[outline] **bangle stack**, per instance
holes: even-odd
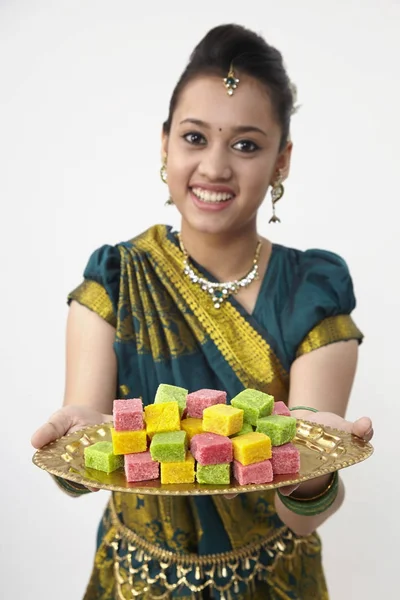
[[[70,496],[74,497],[78,497],[92,492],[89,489],[79,484],[69,481],[57,476],[52,476],[54,481],[58,486],[60,488],[66,493]]]
[[[339,478],[337,470],[333,475],[327,487],[319,494],[310,498],[301,498],[293,496],[285,496],[280,493],[279,490],[277,492],[282,504],[291,511],[302,516],[314,516],[325,512],[334,502],[337,496],[339,487]]]
[[[325,512],[334,502],[337,496],[339,487],[339,480],[338,471],[334,472],[330,481],[325,489],[320,493],[312,497],[305,498],[297,497],[293,494],[289,496],[284,496],[277,490],[278,495],[283,505],[290,510],[290,511],[302,516],[314,516]],[[297,406],[290,409],[291,411],[300,410],[310,411],[316,413],[319,411],[313,407],[301,406]]]

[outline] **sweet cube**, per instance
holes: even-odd
[[[210,389],[202,389],[188,394],[186,402],[187,404],[188,416],[195,418],[202,418],[204,409],[217,404],[226,404],[227,395],[225,391],[214,390]]]
[[[151,438],[156,433],[172,431],[180,431],[180,419],[179,406],[177,401],[173,401],[171,402],[162,402],[145,406],[145,418],[147,435]]]
[[[131,431],[116,431],[112,426],[111,431],[113,449],[114,455],[122,455],[143,452],[147,450],[147,438],[145,430]]]
[[[273,446],[278,446],[289,442],[296,436],[296,420],[294,417],[290,417],[278,415],[273,415],[259,419],[258,418],[256,430],[258,432],[264,433],[270,437]]]
[[[244,411],[244,421],[249,423],[255,426],[259,418],[270,415],[272,413],[274,402],[274,397],[270,395],[254,389],[245,389],[231,400],[231,405]]]
[[[161,463],[161,484],[168,484],[193,483],[195,479],[195,461],[192,455],[188,452],[184,461],[182,462],[165,462]]]
[[[181,462],[185,461],[186,451],[186,431],[171,431],[173,432],[156,433],[153,437],[150,446],[150,451],[152,459],[161,462]]]
[[[273,481],[273,469],[270,460],[265,460],[247,465],[246,466],[235,460],[233,463],[233,475],[240,485],[269,483]]]
[[[113,404],[113,417],[114,427],[116,431],[133,430],[140,430],[144,429],[144,417],[142,399],[116,399]]]
[[[229,405],[217,404],[203,409],[203,430],[206,432],[211,432],[226,436],[232,435],[240,431],[243,426],[243,410]]]
[[[108,474],[123,466],[124,460],[122,456],[115,456],[113,452],[113,446],[111,442],[106,441],[102,441],[89,446],[85,447],[84,452],[84,458],[86,467],[102,471]]]
[[[271,458],[272,454],[271,447],[271,441],[269,437],[263,433],[253,432],[232,438],[232,442],[234,459],[245,466],[250,464],[263,461]]]
[[[166,384],[160,384],[155,395],[154,404],[164,403],[169,402],[176,401],[178,404],[180,416],[181,416],[186,408],[186,398],[189,390],[177,386]]]
[[[191,441],[190,448],[192,454],[199,464],[204,465],[230,463],[233,458],[233,451],[232,440],[227,437],[213,433],[205,432],[194,436]]]
[[[196,473],[196,478],[198,483],[203,484],[222,484],[226,485],[230,483],[230,473],[231,467],[230,463],[226,463],[222,464],[215,464],[205,465],[197,464]]]
[[[300,453],[294,444],[288,443],[283,445],[274,447],[272,449],[272,455],[271,462],[274,475],[298,473],[300,469]]]
[[[189,440],[191,440],[193,436],[203,432],[202,423],[202,419],[194,418],[189,417],[181,421],[181,429],[185,431]]]
[[[278,401],[274,403],[273,413],[271,414],[275,414],[285,416],[291,416],[290,410],[288,408],[285,403],[281,401]]]
[[[124,466],[126,478],[127,482],[136,482],[157,479],[159,476],[159,463],[153,460],[149,451],[139,453],[125,455]]]

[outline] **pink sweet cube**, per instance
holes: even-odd
[[[274,446],[272,449],[272,456],[271,460],[273,472],[275,474],[291,474],[298,473],[300,469],[300,452],[293,443],[289,443],[279,446]]]
[[[232,461],[233,457],[233,450],[232,441],[227,437],[213,433],[205,432],[193,436],[190,445],[190,449],[193,456],[200,465],[208,465],[228,463]]]
[[[144,417],[142,399],[116,399],[113,404],[113,411],[114,429],[117,431],[129,431],[144,430]]]
[[[271,460],[266,460],[244,466],[239,461],[233,460],[233,475],[240,485],[269,483],[273,481],[273,472]]]
[[[290,411],[286,405],[283,401],[278,401],[274,403],[272,415],[273,414],[284,416],[291,416],[291,415]]]
[[[225,391],[214,390],[210,389],[201,389],[187,395],[187,416],[194,418],[203,418],[203,411],[204,409],[217,404],[226,404],[227,395]]]
[[[159,475],[159,462],[153,460],[149,451],[145,452],[125,455],[124,465],[126,478],[128,482],[137,482],[158,479]]]

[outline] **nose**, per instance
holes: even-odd
[[[205,148],[201,154],[201,160],[198,168],[199,174],[210,181],[228,181],[232,175],[232,171],[227,152],[218,144]]]

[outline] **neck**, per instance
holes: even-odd
[[[220,233],[216,234],[200,232],[191,228],[187,223],[182,222],[181,233],[181,238],[188,255],[220,281],[227,281],[241,278],[251,269],[259,238],[254,222],[248,227],[234,233]]]

